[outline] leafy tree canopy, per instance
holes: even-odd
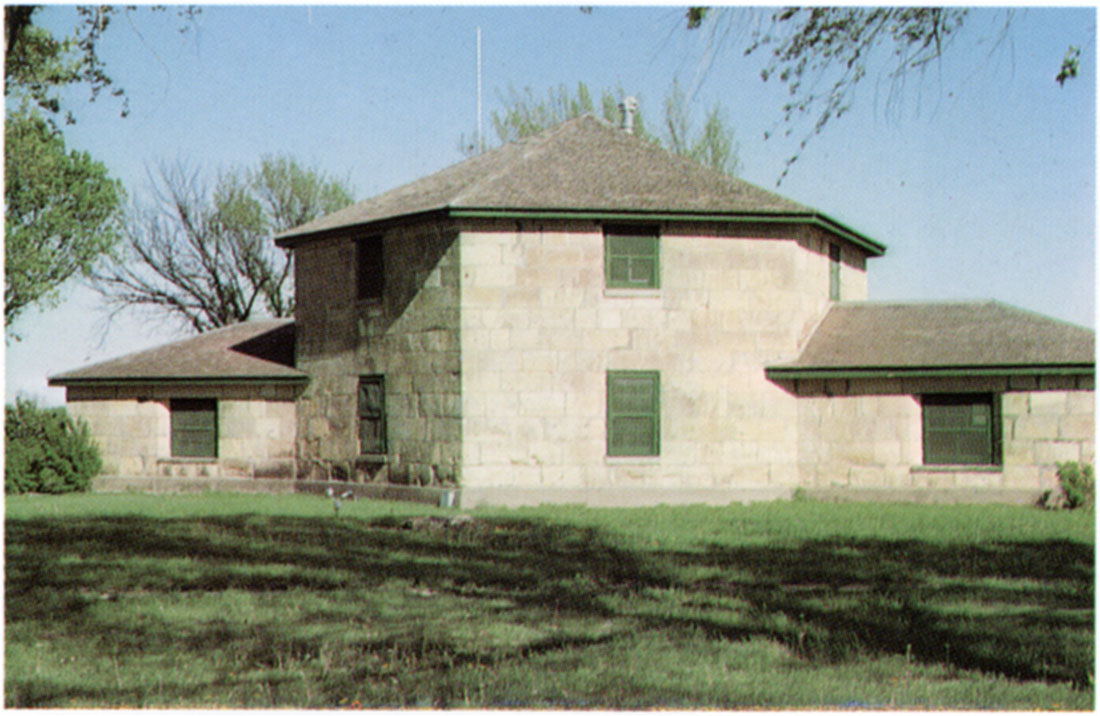
[[[8,114],[5,123],[5,328],[10,336],[14,321],[32,304],[47,307],[57,303],[60,285],[75,275],[89,275],[98,258],[113,247],[120,237],[119,209],[125,195],[118,181],[110,179],[104,165],[83,152],[66,152],[64,140],[47,121],[33,114]]]
[[[124,11],[112,6],[76,6],[80,20],[72,35],[58,39],[47,29],[34,23],[40,5],[6,5],[4,9],[5,31],[5,97],[8,108],[5,119],[5,228],[6,232],[5,315],[6,336],[13,337],[12,324],[28,306],[48,307],[57,304],[60,284],[75,275],[89,275],[98,258],[113,247],[121,235],[118,220],[123,193],[119,183],[109,178],[105,166],[82,152],[66,152],[65,144],[53,118],[63,112],[60,93],[70,86],[87,84],[93,101],[103,90],[123,99],[122,116],[128,113],[123,90],[114,85],[98,56],[98,46],[113,17]],[[187,7],[178,13],[191,20],[198,11]],[[71,112],[65,111],[66,122],[74,122]]]
[[[740,28],[753,27],[744,50],[744,55],[764,54],[766,59],[760,75],[764,81],[777,80],[788,88],[790,99],[781,107],[785,135],[790,135],[804,120],[808,125],[795,152],[789,157],[777,184],[781,183],[810,140],[851,109],[857,86],[873,69],[890,84],[889,107],[900,97],[909,74],[919,74],[948,51],[964,27],[972,24],[972,14],[964,7],[858,7],[784,7],[769,12],[761,22],[757,11],[743,9],[691,7],[685,13],[686,29],[707,31],[715,45],[741,38]],[[1078,74],[1080,47],[1071,44],[1054,79],[1061,85]],[[1012,9],[1002,10],[1004,21],[996,37],[981,37],[996,46],[1004,39],[1015,17]]]
[[[69,86],[87,84],[93,101],[104,91],[123,100],[121,115],[126,116],[129,110],[124,90],[113,83],[98,55],[99,42],[117,14],[132,11],[132,6],[123,8],[107,5],[75,7],[80,20],[71,35],[58,39],[47,29],[34,23],[34,16],[42,7],[37,5],[5,5],[5,97],[17,99],[25,105],[36,106],[53,116],[63,111],[58,92]],[[186,21],[180,32],[186,31],[200,10],[191,6],[177,10],[178,15]],[[68,123],[75,121],[70,111],[64,115]],[[164,7],[153,7],[154,12]]]
[[[556,124],[587,114],[597,115],[617,125],[620,120],[620,102],[625,93],[621,88],[614,92],[605,89],[600,94],[598,114],[592,91],[581,81],[573,94],[565,84],[549,88],[545,97],[538,97],[530,87],[520,92],[511,87],[506,95],[497,93],[504,110],[492,112],[492,122],[500,144],[530,136]],[[693,126],[689,103],[681,87],[675,80],[665,97],[663,131],[659,137],[648,130],[645,115],[640,106],[634,120],[633,133],[643,139],[664,146],[673,152],[696,160],[724,173],[735,175],[740,167],[733,130],[729,125],[723,108],[718,103],[709,111],[702,129],[697,131]],[[463,137],[461,141],[463,151],[468,155],[477,154],[477,148]]]

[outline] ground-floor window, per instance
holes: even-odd
[[[216,458],[218,438],[217,401],[213,399],[171,399],[169,405],[171,421],[171,457],[204,458]]]
[[[384,377],[380,375],[362,376],[359,382],[358,403],[360,455],[386,454],[385,395]]]
[[[607,455],[612,456],[657,456],[660,452],[660,377],[657,371],[608,371],[607,376]]]
[[[924,463],[930,465],[954,464],[959,465],[989,465],[1000,464],[1000,426],[997,396],[988,394],[934,394],[922,396],[923,445]]]

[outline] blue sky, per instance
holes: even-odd
[[[742,178],[818,209],[889,246],[886,256],[868,265],[871,300],[996,299],[1089,327],[1095,325],[1095,10],[1016,8],[1006,37],[993,43],[1006,16],[1000,10],[977,9],[947,55],[920,78],[911,76],[900,104],[887,102],[889,83],[873,74],[864,82],[851,113],[814,138],[779,189],[774,184],[806,127],[785,138],[779,121],[786,92],[780,84],[760,80],[761,57],[743,57],[737,42],[715,47],[704,33],[684,30],[683,9],[664,7],[597,7],[586,14],[573,5],[542,7],[205,6],[192,31],[181,35],[175,14],[140,8],[112,24],[99,48],[108,71],[129,96],[131,115],[119,119],[120,104],[107,96],[91,104],[82,88],[68,98],[79,121],[64,131],[68,144],[101,159],[136,200],[146,192],[148,170],[178,159],[214,178],[219,169],[254,165],[263,154],[283,152],[349,180],[360,200],[460,161],[459,137],[476,129],[476,27],[482,29],[485,126],[509,86],[544,94],[547,87],[584,81],[593,90],[620,88],[638,96],[651,128],[659,121],[664,94],[675,77],[692,92],[697,120],[717,101],[722,103],[739,142]],[[24,339],[6,346],[6,400],[22,394],[61,404],[64,391],[46,388],[46,376],[182,337],[176,326],[135,315],[107,319],[96,294],[73,283],[59,309],[26,315],[17,326]],[[1060,87],[1053,79],[1070,44],[1082,46],[1081,76]],[[36,19],[63,33],[77,22],[71,7],[50,6]]]

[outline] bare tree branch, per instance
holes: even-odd
[[[272,235],[349,204],[352,198],[346,184],[284,157],[265,156],[256,170],[235,170],[221,175],[212,189],[202,182],[199,172],[179,164],[163,165],[149,174],[151,205],[131,210],[126,226],[123,252],[114,263],[95,274],[93,283],[115,313],[128,308],[142,308],[178,321],[198,332],[246,320],[259,312],[276,317],[293,315],[290,256],[273,246]]]

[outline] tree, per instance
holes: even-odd
[[[739,168],[736,144],[722,108],[717,103],[709,113],[702,131],[693,134],[689,104],[678,82],[674,82],[664,100],[665,120],[663,140],[647,131],[644,113],[640,111],[635,116],[633,132],[642,139],[665,146],[672,152],[694,159],[724,173],[735,175]],[[545,99],[541,99],[528,87],[522,93],[510,88],[507,96],[498,94],[498,99],[506,108],[501,112],[493,112],[492,121],[501,144],[531,136],[553,125],[587,114],[596,114],[595,103],[587,84],[580,82],[574,96],[565,85],[550,88]],[[619,103],[625,94],[620,87],[615,93],[603,89],[600,98],[600,115],[607,121],[617,124],[620,120]],[[478,149],[462,139],[463,151],[469,155],[476,154]]]
[[[789,90],[790,100],[782,106],[782,120],[786,127],[784,134],[789,136],[801,120],[809,121],[809,128],[803,135],[795,152],[789,157],[777,184],[781,183],[811,139],[850,110],[858,85],[877,66],[889,85],[888,107],[896,105],[911,73],[920,74],[943,55],[972,19],[968,9],[955,7],[861,7],[776,8],[761,22],[752,20],[749,10],[690,8],[685,15],[688,30],[708,28],[712,43],[720,44],[738,36],[736,28],[758,26],[750,35],[744,55],[767,51],[767,59],[760,75],[765,82],[775,78]],[[1079,51],[1071,45],[1055,79],[1060,84],[1077,75]],[[995,47],[1002,42],[1014,18],[1012,9],[1003,10],[1003,23],[991,43]]]
[[[58,39],[47,29],[34,24],[34,15],[42,7],[35,5],[5,5],[5,97],[14,96],[27,106],[33,105],[55,116],[62,111],[58,91],[72,85],[87,84],[93,101],[105,90],[124,101],[121,116],[126,116],[129,110],[124,90],[113,83],[98,55],[98,46],[111,21],[120,12],[129,13],[132,7],[120,8],[111,5],[75,6],[81,20],[72,35]],[[185,21],[180,31],[185,33],[201,10],[191,6],[176,11]],[[71,112],[66,112],[66,122],[74,122]],[[153,7],[155,11],[165,8]]]
[[[124,193],[119,183],[109,178],[106,168],[84,152],[67,152],[63,138],[47,121],[35,114],[8,114],[5,123],[5,329],[12,336],[13,323],[29,305],[47,307],[56,304],[61,284],[76,275],[89,275],[100,256],[111,249],[120,237],[119,212]]]
[[[123,257],[95,276],[94,285],[114,310],[147,309],[158,315],[179,320],[197,333],[243,321],[260,312],[275,317],[291,316],[294,309],[290,257],[275,247],[271,239],[273,235],[350,204],[353,198],[346,182],[332,178],[317,169],[304,168],[292,158],[266,155],[255,169],[236,169],[221,175],[211,191],[197,173],[178,165],[161,167],[158,174],[151,176],[153,203],[148,207],[133,210],[126,223]]]
[[[28,305],[51,306],[57,302],[60,284],[76,274],[88,275],[99,257],[116,243],[119,237],[118,212],[124,196],[120,185],[109,178],[104,165],[79,152],[66,153],[65,144],[52,117],[62,111],[59,93],[70,86],[87,84],[92,100],[109,87],[113,96],[124,97],[124,92],[113,84],[98,56],[97,46],[117,9],[111,6],[77,6],[81,20],[73,35],[57,40],[50,31],[33,23],[39,5],[6,5],[4,9],[5,31],[5,97],[9,108],[5,117],[5,227],[6,231],[5,314],[6,336],[13,337],[12,324]],[[193,20],[197,10],[186,8],[178,13]],[[68,123],[74,122],[71,112],[65,112]],[[124,100],[122,115],[128,113]]]
[[[31,492],[59,494],[86,490],[92,480],[102,469],[102,458],[86,422],[72,419],[63,408],[42,408],[34,402],[17,398],[15,405],[5,406],[5,493],[12,494]]]
[[[498,99],[505,107],[504,112],[492,112],[492,122],[501,144],[512,142],[538,133],[554,125],[587,114],[596,114],[591,92],[585,83],[581,82],[577,85],[576,96],[571,95],[565,84],[548,89],[546,99],[539,99],[529,87],[520,92],[510,87],[506,98],[498,92]],[[619,100],[611,91],[605,90],[601,94],[601,114],[606,121],[619,123]],[[635,134],[650,141],[654,141],[645,128],[644,117],[639,113],[635,120],[634,129]],[[617,93],[620,97],[624,94],[621,90]]]
[[[723,173],[736,176],[740,168],[736,145],[724,110],[718,103],[711,108],[701,131],[693,136],[688,102],[678,81],[674,80],[665,100],[665,111],[666,139],[668,147],[672,152],[692,159]]]

